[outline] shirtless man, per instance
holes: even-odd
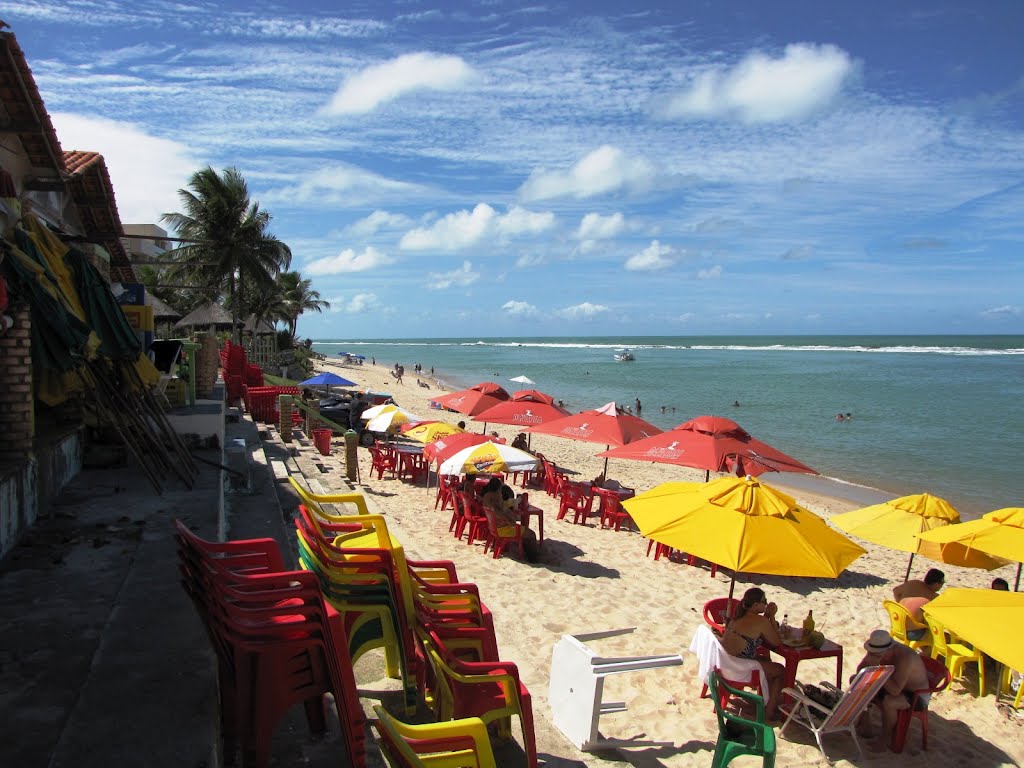
[[[875,701],[880,707],[882,714],[882,726],[878,739],[870,746],[873,751],[880,752],[889,748],[899,712],[909,708],[914,691],[929,688],[929,682],[926,668],[918,653],[908,647],[894,641],[888,631],[879,629],[873,631],[865,645],[866,654],[857,667],[858,671],[867,666],[893,665],[894,669]],[[863,714],[858,730],[868,737],[870,709]],[[923,694],[918,698],[917,707],[921,709],[928,707],[928,694]]]
[[[913,621],[913,626],[908,625],[907,635],[910,640],[918,640],[924,637],[927,631],[927,627],[922,610],[922,606],[937,597],[940,590],[944,584],[944,574],[941,570],[932,568],[925,575],[924,580],[909,580],[893,588],[894,599],[907,609]]]

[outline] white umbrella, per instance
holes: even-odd
[[[526,376],[522,375],[510,379],[510,381],[518,383],[525,385],[531,385],[536,383]]]
[[[379,406],[368,409],[360,417],[367,421],[366,426],[367,431],[384,433],[392,430],[402,424],[414,421],[421,421],[420,417],[394,404],[388,404],[383,406]]]
[[[490,441],[468,447],[455,453],[441,464],[438,470],[438,475],[460,475],[466,473],[512,472],[535,469],[540,462],[536,456],[508,445]]]
[[[367,421],[380,415],[394,410],[401,411],[412,417],[410,420],[419,420],[411,416],[413,414],[393,403],[388,403],[380,405],[374,406],[367,408],[361,413],[360,418]]]

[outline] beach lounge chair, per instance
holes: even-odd
[[[795,688],[786,688],[783,692],[790,697],[791,704],[783,704],[779,709],[788,716],[780,730],[781,734],[792,721],[808,729],[813,733],[823,757],[829,759],[823,745],[823,735],[845,731],[850,734],[857,748],[859,757],[863,760],[863,753],[856,732],[856,723],[894,670],[893,666],[871,666],[860,669],[848,689],[831,709],[807,696],[804,688],[798,682]]]

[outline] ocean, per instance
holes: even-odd
[[[666,430],[700,414],[730,417],[755,436],[817,469],[827,480],[769,473],[791,487],[820,490],[868,503],[898,495],[927,492],[947,499],[967,520],[1001,507],[1024,506],[1024,485],[1020,478],[1024,424],[1024,336],[839,336],[717,337],[611,337],[317,340],[313,349],[330,356],[349,351],[388,367],[397,362],[406,366],[406,385],[415,385],[415,362],[454,389],[493,380],[512,392],[522,386],[509,380],[524,375],[537,383],[531,386],[563,400],[572,412],[614,402],[631,406],[639,398],[645,419]],[[612,352],[624,346],[636,354],[633,362],[615,362]],[[852,413],[852,420],[836,421],[836,413]],[[401,388],[392,392],[401,403]]]

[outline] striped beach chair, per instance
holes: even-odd
[[[784,689],[784,695],[789,697],[779,709],[788,716],[780,730],[780,735],[792,721],[809,729],[814,735],[823,757],[829,760],[821,740],[825,734],[846,731],[851,735],[858,750],[859,757],[863,760],[863,754],[855,729],[857,721],[874,699],[895,668],[888,666],[868,666],[859,671],[846,691],[831,709],[807,697],[801,687]]]

